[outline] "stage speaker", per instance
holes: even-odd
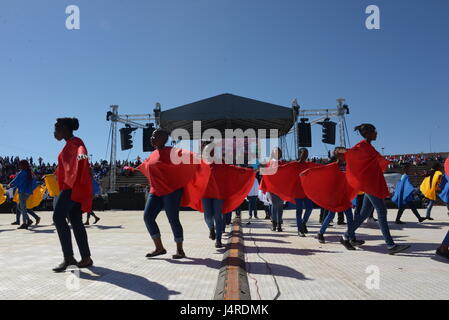
[[[301,119],[301,122],[297,124],[297,134],[298,148],[301,147],[312,147],[311,127],[310,123],[306,122]]]

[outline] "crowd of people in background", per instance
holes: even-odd
[[[398,168],[406,164],[417,166],[425,166],[436,162],[443,163],[445,158],[449,155],[444,155],[437,153],[435,154],[417,154],[395,155],[388,155],[384,157],[390,162],[389,168]]]

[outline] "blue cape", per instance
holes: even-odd
[[[22,193],[30,195],[33,194],[34,189],[38,186],[36,179],[34,177],[30,180],[28,180],[27,173],[23,170],[21,170],[11,182],[10,181],[11,186],[16,187],[19,191],[19,193]]]
[[[446,175],[444,175],[442,181],[440,185],[441,190],[442,190],[440,194],[439,195],[440,199],[446,203],[449,204],[449,177]]]
[[[96,180],[94,179],[92,179],[93,195],[96,196],[94,195],[99,195],[101,192],[100,187]]]
[[[403,179],[402,179],[397,183],[393,197],[391,199],[397,206],[399,208],[404,207],[405,205],[413,200],[413,194],[415,190],[414,186],[411,183],[408,176],[407,176]]]

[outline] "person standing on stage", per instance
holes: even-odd
[[[87,150],[82,140],[72,134],[79,128],[78,118],[58,118],[55,127],[54,137],[59,141],[65,140],[66,144],[58,156],[58,165],[56,172],[60,193],[54,209],[53,220],[58,234],[64,257],[63,262],[52,270],[55,272],[64,272],[68,266],[75,265],[79,268],[85,268],[93,265],[89,246],[87,233],[82,221],[82,212],[91,212],[92,206],[92,179]],[[77,262],[74,257],[70,227],[67,222],[67,218],[70,222],[79,250],[81,257],[81,261]]]

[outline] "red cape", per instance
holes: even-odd
[[[211,198],[224,200],[223,209],[223,214],[230,212],[237,208],[243,201],[250,191],[253,185],[255,177],[255,171],[251,169],[243,168],[232,165],[222,164],[211,164],[211,174],[207,188],[202,198]],[[204,212],[202,205],[199,211]]]
[[[93,193],[92,188],[92,179],[87,150],[82,140],[76,137],[74,137],[66,142],[65,146],[58,156],[58,166],[56,170],[56,174],[58,178],[58,183],[60,190],[72,190],[71,196],[71,200],[80,203],[82,212],[91,212],[92,210]]]
[[[269,192],[277,195],[283,200],[295,203],[295,198],[305,198],[306,196],[303,189],[299,175],[302,172],[310,168],[321,166],[322,165],[310,162],[306,162],[300,163],[296,161],[279,165],[275,174],[269,175],[263,175],[259,189],[265,192]]]
[[[345,153],[347,176],[348,183],[357,191],[362,191],[370,195],[383,199],[387,198],[390,194],[383,174],[383,171],[388,167],[389,161],[385,159],[377,152],[373,146],[363,139]]]
[[[448,157],[445,162],[445,165],[444,166],[446,175],[448,175],[449,177],[449,157]]]
[[[207,186],[210,174],[210,169],[208,165],[202,161],[194,161],[195,156],[192,152],[185,150],[170,147],[166,147],[161,150],[156,150],[137,168],[147,177],[150,187],[150,193],[160,197],[171,193],[183,187],[183,194],[181,202],[181,206],[190,207],[197,210],[201,207],[201,199]],[[172,162],[170,155],[172,153],[179,159],[183,159],[183,163],[176,164]]]
[[[349,185],[346,178],[346,174],[340,170],[338,163],[336,162],[323,166],[309,169],[302,173],[300,177],[306,196],[316,204],[319,206],[332,212],[343,212],[352,207],[352,199],[354,199],[358,192]]]

